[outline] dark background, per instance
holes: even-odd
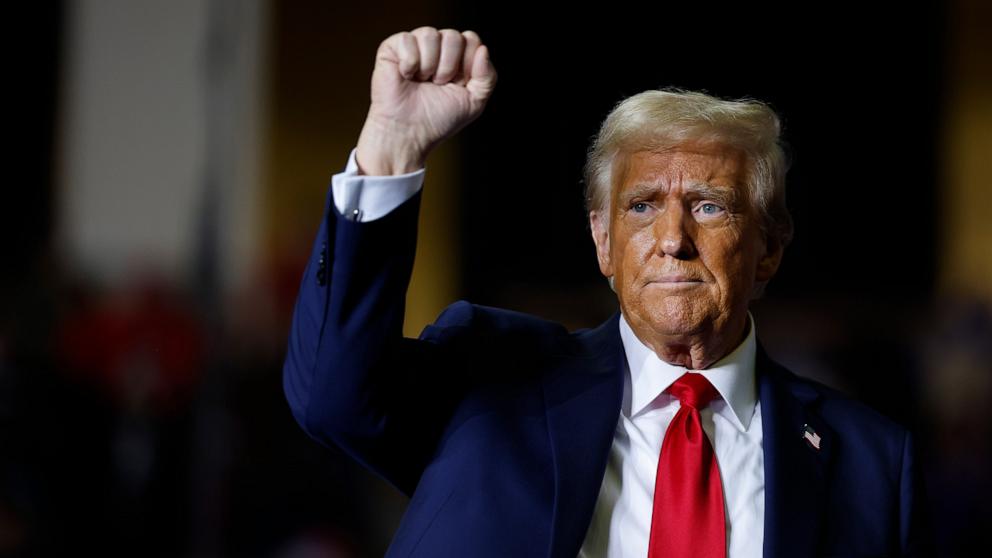
[[[599,274],[582,205],[581,170],[590,139],[618,100],[646,89],[677,85],[726,97],[748,96],[766,101],[781,114],[793,164],[788,176],[788,201],[797,230],[778,275],[754,309],[761,338],[772,355],[794,370],[845,390],[921,433],[936,540],[946,556],[966,556],[984,545],[990,522],[990,315],[987,297],[948,288],[941,282],[944,246],[959,239],[947,238],[942,142],[959,54],[955,41],[963,14],[989,14],[967,2],[881,5],[677,6],[616,3],[550,8],[531,2],[367,6],[303,1],[271,3],[269,22],[272,119],[278,124],[306,112],[304,136],[320,132],[358,139],[375,46],[390,33],[423,25],[477,30],[490,49],[500,82],[483,116],[459,135],[456,207],[458,298],[540,314],[574,328],[594,326],[617,309],[614,297]],[[50,1],[20,7],[11,104],[14,148],[3,205],[4,261],[0,385],[0,556],[62,555],[85,549],[113,555],[381,556],[405,503],[384,484],[336,453],[306,438],[292,420],[283,397],[280,374],[292,302],[305,261],[292,260],[267,292],[278,309],[262,343],[253,343],[198,306],[204,284],[157,285],[123,329],[149,329],[143,341],[177,356],[178,391],[138,414],[96,380],[103,359],[77,357],[102,343],[125,351],[130,338],[100,336],[102,287],[84,282],[60,261],[52,240],[57,192],[53,170],[60,134],[56,112],[63,56],[64,4]],[[320,215],[301,210],[298,228],[305,253]],[[326,175],[339,171],[347,152],[323,153]],[[150,459],[149,474],[136,480],[127,474],[132,459]],[[354,70],[355,80],[326,71],[331,62]],[[355,103],[347,106],[319,100],[333,91]],[[946,366],[957,368],[961,382],[946,388]]]
[[[792,149],[794,164],[789,176],[789,203],[797,224],[796,239],[772,292],[805,297],[835,293],[864,297],[923,297],[933,290],[935,255],[936,154],[944,14],[938,5],[920,4],[908,13],[894,13],[883,7],[859,6],[856,17],[847,10],[826,11],[724,12],[714,21],[697,12],[660,9],[604,14],[575,13],[568,25],[556,24],[552,13],[519,21],[525,2],[516,9],[466,10],[464,22],[488,39],[499,74],[499,87],[482,119],[466,131],[468,156],[463,228],[470,237],[468,291],[473,298],[490,298],[506,283],[525,281],[539,288],[580,284],[598,275],[591,243],[574,241],[587,220],[581,205],[581,169],[589,143],[606,114],[621,99],[647,89],[676,86],[728,97],[752,97],[768,102],[784,116],[784,134]]]

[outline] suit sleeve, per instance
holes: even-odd
[[[910,557],[930,557],[936,555],[932,530],[930,526],[930,518],[926,504],[927,500],[922,478],[921,466],[912,433],[907,432],[904,441],[900,482],[900,535],[902,555]]]
[[[294,418],[308,435],[325,446],[339,448],[405,493],[411,494],[433,451],[453,399],[453,385],[446,381],[452,366],[436,339],[426,333],[419,339],[405,339],[402,334],[406,292],[413,266],[421,194],[419,189],[388,213],[372,221],[348,220],[338,211],[329,187],[322,220],[306,266],[294,309],[283,375],[283,387]]]

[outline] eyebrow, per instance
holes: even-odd
[[[720,202],[729,207],[734,206],[738,200],[739,196],[737,190],[733,188],[721,187],[705,182],[696,182],[688,184],[685,188],[688,193],[694,194],[706,199],[710,199]],[[643,183],[633,186],[621,196],[621,200],[626,203],[634,199],[651,197],[663,188],[658,185]]]

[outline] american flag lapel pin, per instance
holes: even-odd
[[[821,438],[815,431],[812,427],[807,424],[804,424],[803,429],[804,433],[803,436],[806,441],[812,448],[816,450],[820,450],[821,444]]]

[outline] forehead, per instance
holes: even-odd
[[[714,186],[738,189],[744,189],[747,177],[747,156],[740,150],[723,144],[699,145],[688,144],[657,151],[640,151],[618,155],[618,170],[614,190],[618,194],[630,188],[652,185],[666,188],[691,183],[703,183]]]

